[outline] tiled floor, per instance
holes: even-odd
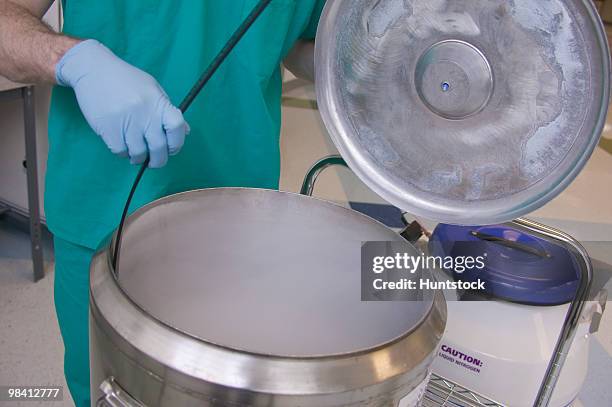
[[[36,283],[32,283],[32,269],[29,257],[29,236],[4,220],[0,220],[0,385],[28,385],[63,386],[66,390],[63,372],[63,348],[53,305],[53,274],[52,251],[49,243],[45,244],[45,260],[46,278]],[[47,402],[0,402],[0,406],[11,407],[45,405],[60,407],[68,407],[73,405],[68,392],[64,389],[64,401],[51,403]]]

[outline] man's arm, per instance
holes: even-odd
[[[53,83],[72,88],[84,117],[94,132],[100,136],[112,153],[129,158],[132,164],[140,164],[149,156],[149,167],[163,167],[170,156],[179,153],[189,128],[180,110],[174,107],[156,80],[149,74],[127,63],[98,41],[91,39],[79,40],[55,33],[39,20],[53,1],[47,0],[0,0],[0,74],[14,81],[34,83]]]
[[[52,4],[53,0],[0,0],[0,74],[16,82],[37,83],[55,83],[55,66],[68,49],[72,48],[79,40],[55,33],[40,20],[42,16]]]
[[[299,40],[294,46],[285,59],[284,62],[285,67],[298,78],[307,80],[314,83],[315,75],[314,52],[314,41],[309,41]]]

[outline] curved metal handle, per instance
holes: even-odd
[[[489,242],[498,244],[506,247],[518,250],[540,257],[545,258],[549,258],[553,257],[549,253],[544,250],[540,250],[531,246],[515,241],[492,235],[472,230],[470,233],[473,236],[481,240]]]
[[[338,165],[348,168],[348,166],[344,159],[339,155],[331,155],[321,159],[312,166],[309,170],[304,179],[300,194],[310,196],[312,196],[316,182],[320,174],[326,169],[332,166]]]
[[[121,387],[112,376],[102,382],[99,388],[104,394],[96,401],[96,407],[146,407],[145,405],[132,397],[124,390]]]
[[[592,264],[587,251],[576,239],[565,233],[548,226],[526,219],[516,219],[512,224],[534,232],[562,242],[575,256],[580,269],[580,276],[577,290],[568,310],[552,356],[533,406],[540,407],[548,406],[562,369],[574,339],[583,309],[587,300],[593,277]]]
[[[323,171],[332,166],[342,166],[350,170],[350,168],[344,159],[339,155],[331,155],[318,160],[309,170],[304,179],[300,194],[308,196],[312,196],[316,182],[319,176]],[[416,242],[423,234],[424,232],[421,226],[416,221],[409,224],[406,220],[404,216],[407,213],[403,212],[402,215],[402,221],[406,227],[399,233],[403,238],[412,243]]]

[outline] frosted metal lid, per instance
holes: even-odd
[[[295,194],[253,189],[209,189],[180,194],[164,198],[144,207],[128,219],[122,246],[119,285],[132,300],[153,317],[178,330],[211,343],[253,353],[282,356],[323,356],[357,352],[381,346],[408,334],[428,316],[433,306],[433,293],[414,291],[414,296],[424,295],[421,301],[361,302],[361,246],[363,241],[387,241],[404,243],[407,254],[418,255],[418,251],[390,229],[360,213],[326,202]]]
[[[327,2],[317,33],[316,56],[317,99],[324,122],[335,144],[353,171],[372,189],[389,202],[413,214],[448,223],[473,224],[491,224],[510,220],[536,209],[560,193],[582,169],[598,142],[605,120],[609,98],[610,57],[602,24],[590,0],[332,0]]]

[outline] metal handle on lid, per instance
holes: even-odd
[[[315,185],[321,173],[328,168],[334,166],[342,166],[348,168],[350,171],[350,168],[344,159],[339,155],[331,155],[318,160],[309,170],[304,179],[300,194],[308,196],[312,196],[314,191]],[[412,243],[414,243],[425,233],[418,222],[408,223],[404,217],[407,214],[403,211],[402,216],[402,221],[406,227],[398,233],[406,240]]]
[[[544,258],[548,258],[553,257],[547,252],[530,246],[519,242],[488,234],[476,231],[471,231],[470,234],[475,237],[481,240],[494,243],[510,248],[520,250],[533,255]]]
[[[314,164],[309,170],[304,179],[300,194],[309,196],[313,195],[315,185],[317,180],[319,176],[323,171],[329,167],[338,165],[348,168],[348,166],[344,159],[339,155],[331,155],[321,159]]]
[[[244,35],[272,1],[273,0],[260,0],[250,13],[237,29],[214,59],[178,107],[184,113],[189,107],[206,84],[211,78]],[[136,189],[145,171],[149,164],[149,157],[147,157],[138,172],[127,199],[117,231],[112,257],[112,267],[114,272],[118,273],[118,265],[122,239],[122,233],[132,199]]]

